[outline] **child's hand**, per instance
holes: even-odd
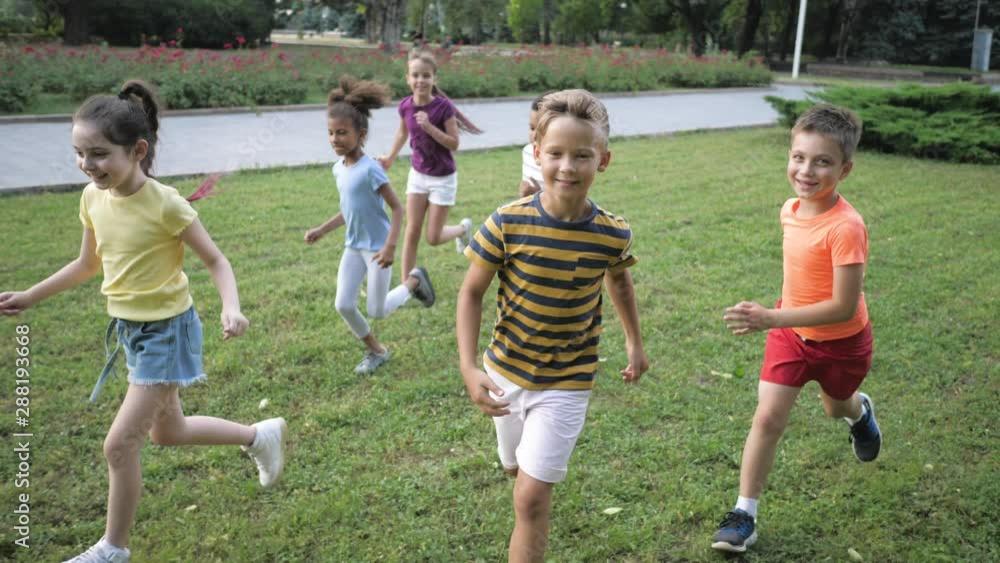
[[[394,262],[394,256],[395,246],[386,245],[373,256],[372,261],[377,263],[382,268],[389,268]]]
[[[233,311],[231,310],[223,309],[221,316],[223,331],[223,339],[227,340],[231,338],[241,336],[246,331],[249,326],[249,320],[238,310]]]
[[[727,309],[724,315],[726,326],[736,335],[748,334],[763,330],[767,330],[773,326],[773,311],[754,302],[743,301],[734,306]]]
[[[395,160],[386,155],[381,155],[376,158],[377,162],[382,166],[385,171],[389,171]]]
[[[649,361],[642,347],[629,347],[627,351],[629,362],[628,366],[624,369],[620,371],[623,381],[627,383],[638,383],[641,376],[649,369],[650,365]]]
[[[326,234],[321,228],[317,227],[318,228],[311,229],[305,233],[304,240],[307,244],[313,244],[321,238]]]
[[[425,112],[421,111],[416,112],[414,116],[417,123],[424,131],[428,131],[428,126],[434,127],[430,122],[429,118]]]
[[[500,397],[504,395],[504,391],[494,383],[484,371],[477,368],[463,370],[463,378],[471,400],[485,414],[492,417],[503,416],[509,414],[509,402],[494,400],[490,395],[491,391],[495,396]]]
[[[16,315],[29,308],[34,304],[28,297],[26,292],[4,292],[0,294],[0,314],[7,316],[11,316]]]

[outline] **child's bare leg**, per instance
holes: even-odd
[[[855,420],[862,416],[862,406],[860,394],[856,391],[848,400],[840,401],[828,396],[825,392],[821,393],[824,409],[827,415],[832,418],[847,418]]]
[[[801,388],[787,386],[761,381],[758,390],[758,403],[751,429],[745,444],[741,465],[740,484],[740,496],[753,499],[759,498],[773,465],[777,445],[786,427],[791,410]]]
[[[450,206],[442,206],[430,203],[428,213],[428,221],[426,233],[426,239],[429,244],[433,246],[440,245],[459,237],[465,233],[465,228],[460,225],[445,225],[450,210]]]
[[[406,214],[407,218],[403,244],[402,259],[401,282],[406,283],[409,274],[416,265],[417,252],[424,220],[424,216],[428,207],[428,196],[420,194],[407,194],[406,207]]]
[[[106,540],[116,547],[124,547],[128,544],[130,528],[133,522],[142,491],[142,481],[140,461],[140,454],[147,435],[159,419],[165,416],[164,411],[171,393],[176,395],[177,387],[163,385],[149,386],[130,384],[127,392],[105,440],[103,447],[109,470],[109,488],[106,529]]]
[[[162,415],[155,420],[149,434],[153,443],[163,446],[198,445],[251,445],[257,432],[253,427],[219,418],[203,416],[184,416],[177,386],[168,386],[174,390],[162,399]]]
[[[548,540],[553,484],[538,480],[519,471],[514,489],[515,527],[511,537],[509,551],[509,563],[526,563],[543,562]]]

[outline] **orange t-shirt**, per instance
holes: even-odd
[[[800,307],[832,299],[833,295],[833,267],[867,263],[868,247],[868,235],[862,216],[841,196],[833,208],[816,217],[802,218],[796,215],[799,205],[799,198],[788,199],[781,210],[780,219],[783,230],[783,271],[782,308]],[[854,335],[868,324],[868,314],[863,291],[859,297],[858,308],[853,318],[839,323],[809,327],[792,327],[801,338],[819,341],[838,339]]]

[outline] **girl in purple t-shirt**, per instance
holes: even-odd
[[[462,253],[470,241],[472,233],[472,219],[465,218],[457,225],[446,225],[449,210],[455,203],[457,187],[457,172],[452,152],[459,148],[459,129],[477,134],[482,132],[466,116],[461,113],[435,84],[437,65],[432,53],[420,50],[411,52],[407,66],[407,82],[413,93],[402,100],[399,106],[401,120],[390,153],[377,159],[386,171],[390,169],[408,136],[412,152],[411,165],[407,182],[406,199],[407,222],[402,253],[402,267],[405,276],[416,264],[417,250],[425,215],[428,219],[426,237],[429,244],[437,246],[454,239],[458,252]]]

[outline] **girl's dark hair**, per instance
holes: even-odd
[[[125,147],[131,150],[140,139],[145,139],[148,144],[148,152],[140,164],[143,174],[149,175],[155,155],[155,147],[158,137],[160,105],[157,100],[153,87],[137,78],[126,81],[117,95],[97,95],[89,97],[74,114],[73,122],[88,122],[94,124],[100,133],[113,144]]]
[[[436,59],[431,52],[419,48],[411,51],[408,57],[407,68],[411,61],[418,60],[430,66],[436,75],[438,68]],[[456,107],[456,119],[459,126],[460,130],[474,134],[480,134],[484,132],[477,126],[463,113]],[[448,98],[447,94],[435,84],[432,88],[432,95]]]
[[[330,91],[328,96],[327,113],[328,118],[349,118],[358,131],[368,131],[368,120],[371,116],[371,110],[383,107],[391,100],[390,90],[386,85],[372,81],[359,80],[349,75],[342,75],[339,79],[339,87]]]

